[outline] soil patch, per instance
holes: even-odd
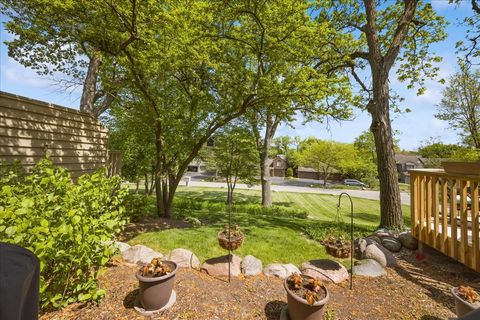
[[[454,316],[454,302],[449,291],[451,287],[466,284],[480,290],[480,275],[450,259],[434,251],[426,249],[425,258],[420,262],[414,252],[404,250],[396,255],[400,266],[395,269],[388,269],[387,275],[376,278],[354,277],[353,290],[350,290],[348,280],[339,285],[325,284],[330,293],[329,308],[337,320],[414,319],[428,320],[443,319]],[[261,275],[250,278],[234,278],[230,284],[226,280],[214,278],[195,270],[187,270],[181,269],[176,276],[175,288],[178,299],[172,308],[154,319],[233,319],[278,319],[282,308],[286,303],[286,294],[284,290],[282,280]],[[133,310],[134,300],[138,294],[138,285],[134,275],[138,267],[117,260],[113,262],[104,275],[99,279],[101,286],[107,290],[106,296],[99,305],[86,305],[74,304],[62,310],[42,315],[41,319],[144,319]]]

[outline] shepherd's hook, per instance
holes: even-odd
[[[351,206],[351,223],[350,227],[351,245],[350,259],[351,261],[350,280],[350,290],[354,289],[353,288],[353,258],[354,248],[353,229],[353,202],[351,197],[348,193],[344,192],[343,192],[339,195],[337,207],[339,210],[341,203],[341,199],[343,195],[345,195],[349,198]]]

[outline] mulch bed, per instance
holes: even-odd
[[[330,295],[329,307],[333,312],[336,320],[413,319],[429,320],[444,319],[454,316],[454,303],[449,291],[451,287],[466,283],[478,290],[480,289],[480,275],[446,257],[431,250],[426,250],[426,260],[419,262],[413,252],[405,250],[397,255],[400,267],[395,269],[389,269],[386,276],[376,278],[354,277],[354,288],[350,291],[348,280],[339,285],[327,284]],[[262,275],[250,278],[234,278],[230,284],[224,279],[217,279],[195,270],[182,270],[177,273],[175,285],[177,300],[173,307],[153,319],[278,319],[282,308],[287,302],[282,280],[275,278],[269,278]],[[40,319],[145,319],[133,310],[134,301],[138,293],[138,285],[134,275],[138,267],[114,259],[106,273],[99,279],[102,287],[107,289],[107,295],[99,305],[72,305],[62,310],[44,314]]]

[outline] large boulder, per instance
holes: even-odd
[[[242,259],[238,256],[231,254],[233,255],[227,255],[209,259],[205,261],[205,262],[201,267],[201,271],[205,272],[210,275],[216,277],[229,277],[229,267],[230,269],[230,276],[238,277],[241,273],[241,263]]]
[[[200,262],[197,256],[192,252],[186,249],[180,248],[178,248],[173,250],[163,259],[172,261],[176,263],[178,267],[185,268],[199,268],[200,266]]]
[[[153,258],[161,258],[164,256],[160,253],[155,251],[148,247],[141,245],[135,245],[121,252],[122,256],[125,261],[129,263],[142,264],[146,264],[150,263]]]
[[[131,246],[128,244],[123,242],[117,241],[116,242],[115,240],[114,245],[119,251],[121,253],[126,250],[128,250]]]
[[[369,244],[368,246],[367,244],[363,257],[366,259],[371,259],[375,260],[383,267],[392,267],[392,268],[397,266],[397,262],[395,256],[388,250],[382,246],[381,245],[373,244]]]
[[[263,273],[267,276],[273,276],[278,277],[284,279],[290,276],[291,274],[296,273],[300,274],[300,271],[295,265],[291,264],[283,264],[275,263],[269,265],[264,268]]]
[[[374,241],[368,238],[364,239],[358,239],[355,243],[355,255],[356,259],[360,260],[365,259],[371,259],[375,260],[383,267],[397,267],[397,262],[395,257],[389,250],[378,244]]]
[[[327,281],[335,283],[340,283],[348,279],[349,274],[346,268],[341,264],[335,261],[327,259],[322,259],[318,260],[312,260],[302,263],[300,270],[301,269],[302,274],[317,278],[323,281]]]
[[[381,244],[387,249],[392,252],[397,252],[401,250],[402,246],[401,242],[397,239],[398,238],[387,236],[389,237],[383,237],[381,240]]]
[[[404,247],[411,250],[417,250],[418,248],[418,240],[412,236],[411,232],[410,231],[406,231],[399,234],[398,237],[399,240]]]
[[[242,261],[241,266],[242,273],[246,276],[253,276],[257,275],[261,273],[263,268],[261,260],[260,260],[255,257],[251,255],[247,255]]]
[[[361,276],[374,277],[385,275],[386,273],[385,269],[375,260],[371,259],[365,259],[356,262],[352,269],[352,274]]]

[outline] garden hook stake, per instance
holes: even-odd
[[[337,209],[337,215],[339,216],[338,212],[340,208],[342,195],[347,195],[350,201],[351,215],[350,235],[351,237],[351,247],[350,258],[351,262],[350,275],[350,290],[354,289],[353,288],[353,259],[354,249],[353,228],[353,202],[351,197],[348,193],[344,192],[342,192],[339,196],[338,200]]]

